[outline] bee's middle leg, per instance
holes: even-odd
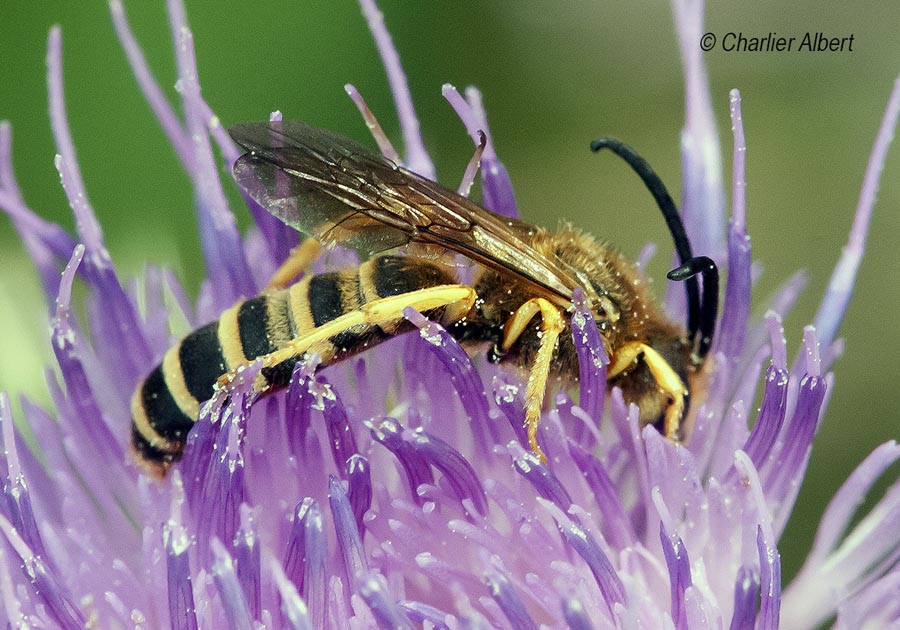
[[[541,411],[546,392],[552,360],[560,335],[565,329],[565,321],[559,308],[543,298],[532,298],[520,306],[505,324],[502,343],[502,350],[507,351],[521,336],[534,316],[541,314],[541,336],[537,355],[531,368],[526,388],[526,414],[525,423],[530,448],[540,459],[543,464],[548,460],[538,444],[537,435]]]
[[[292,249],[289,255],[274,272],[265,290],[280,289],[288,287],[301,272],[321,255],[322,246],[315,238],[306,238],[303,242]]]

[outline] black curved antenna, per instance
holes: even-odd
[[[717,314],[719,286],[719,276],[717,267],[713,260],[705,256],[698,256],[690,259],[679,267],[668,272],[667,278],[677,281],[686,281],[700,274],[703,278],[703,294],[700,308],[699,339],[697,343],[696,353],[698,360],[702,360],[709,351],[713,336]]]
[[[697,355],[701,360],[709,350],[716,319],[718,298],[718,273],[715,263],[707,257],[694,257],[690,243],[674,201],[662,181],[645,159],[632,148],[616,138],[602,136],[591,143],[591,150],[596,153],[605,148],[609,149],[625,161],[641,179],[656,201],[671,234],[681,265],[666,276],[671,279],[685,281],[688,311],[687,326],[690,338],[697,348]],[[698,282],[696,276],[699,272],[704,277],[704,294],[701,306]]]

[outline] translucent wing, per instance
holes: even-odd
[[[579,282],[573,275],[532,248],[529,243],[535,228],[484,209],[462,196],[403,168],[350,139],[297,121],[237,124],[229,129],[232,138],[248,151],[235,162],[234,174],[237,181],[256,202],[287,224],[327,245],[341,244],[370,255],[409,243],[438,246],[460,253],[485,266],[512,273],[568,301]]]

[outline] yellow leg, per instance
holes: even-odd
[[[505,324],[502,350],[508,350],[522,334],[535,315],[541,314],[541,336],[537,355],[531,368],[526,388],[526,416],[525,421],[530,449],[540,458],[543,464],[548,460],[537,442],[537,433],[552,360],[560,334],[565,330],[565,321],[559,308],[543,298],[534,298],[523,304]]]
[[[468,315],[474,306],[477,295],[472,287],[464,285],[442,285],[385,298],[374,300],[363,305],[357,310],[342,315],[312,330],[307,334],[293,339],[285,346],[272,353],[260,357],[263,367],[272,367],[300,356],[316,344],[353,327],[364,324],[380,324],[394,321],[402,317],[403,308],[410,307],[423,312],[446,305],[444,322],[457,321]],[[248,362],[234,367],[231,371],[218,379],[220,386],[230,382],[236,371],[252,363]]]
[[[647,366],[660,388],[670,397],[671,401],[665,415],[664,422],[664,433],[667,438],[676,442],[680,440],[681,423],[685,408],[688,391],[683,382],[664,358],[650,346],[639,342],[629,342],[617,351],[614,359],[607,369],[607,379],[613,378],[623,372],[642,356]]]
[[[321,253],[322,247],[316,239],[306,238],[303,242],[293,249],[288,257],[274,273],[268,285],[266,290],[287,288],[293,281],[306,267],[317,259]]]

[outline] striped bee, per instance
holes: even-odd
[[[633,167],[654,195],[672,232],[682,265],[668,277],[686,281],[688,310],[686,329],[666,318],[634,264],[611,247],[567,226],[553,232],[490,212],[462,196],[401,167],[347,138],[297,122],[243,123],[229,129],[234,140],[248,151],[233,166],[236,180],[254,200],[285,223],[310,237],[279,269],[266,292],[237,303],[215,321],[191,333],[170,350],[132,395],[133,446],[138,459],[160,475],[179,459],[202,402],[212,397],[217,382],[258,358],[263,366],[257,385],[264,392],[286,387],[295,363],[308,352],[317,352],[324,367],[413,328],[401,314],[408,306],[443,324],[454,337],[467,346],[488,346],[488,359],[524,367],[529,373],[526,390],[526,426],[530,449],[544,460],[537,438],[538,423],[551,375],[568,384],[578,381],[578,360],[570,331],[573,291],[581,288],[591,309],[609,360],[607,384],[621,388],[626,400],[639,406],[641,425],[654,424],[670,440],[682,440],[692,387],[709,349],[716,316],[718,277],[715,265],[706,257],[694,257],[674,203],[660,180],[641,157],[617,140],[606,138],[593,142],[592,149],[610,148]],[[322,248],[338,244],[355,249],[369,259],[357,268],[294,279],[312,262]],[[473,283],[461,283],[452,260],[456,254],[471,260],[477,270]],[[405,245],[407,255],[382,254]],[[703,294],[700,298],[697,274],[703,275]]]

